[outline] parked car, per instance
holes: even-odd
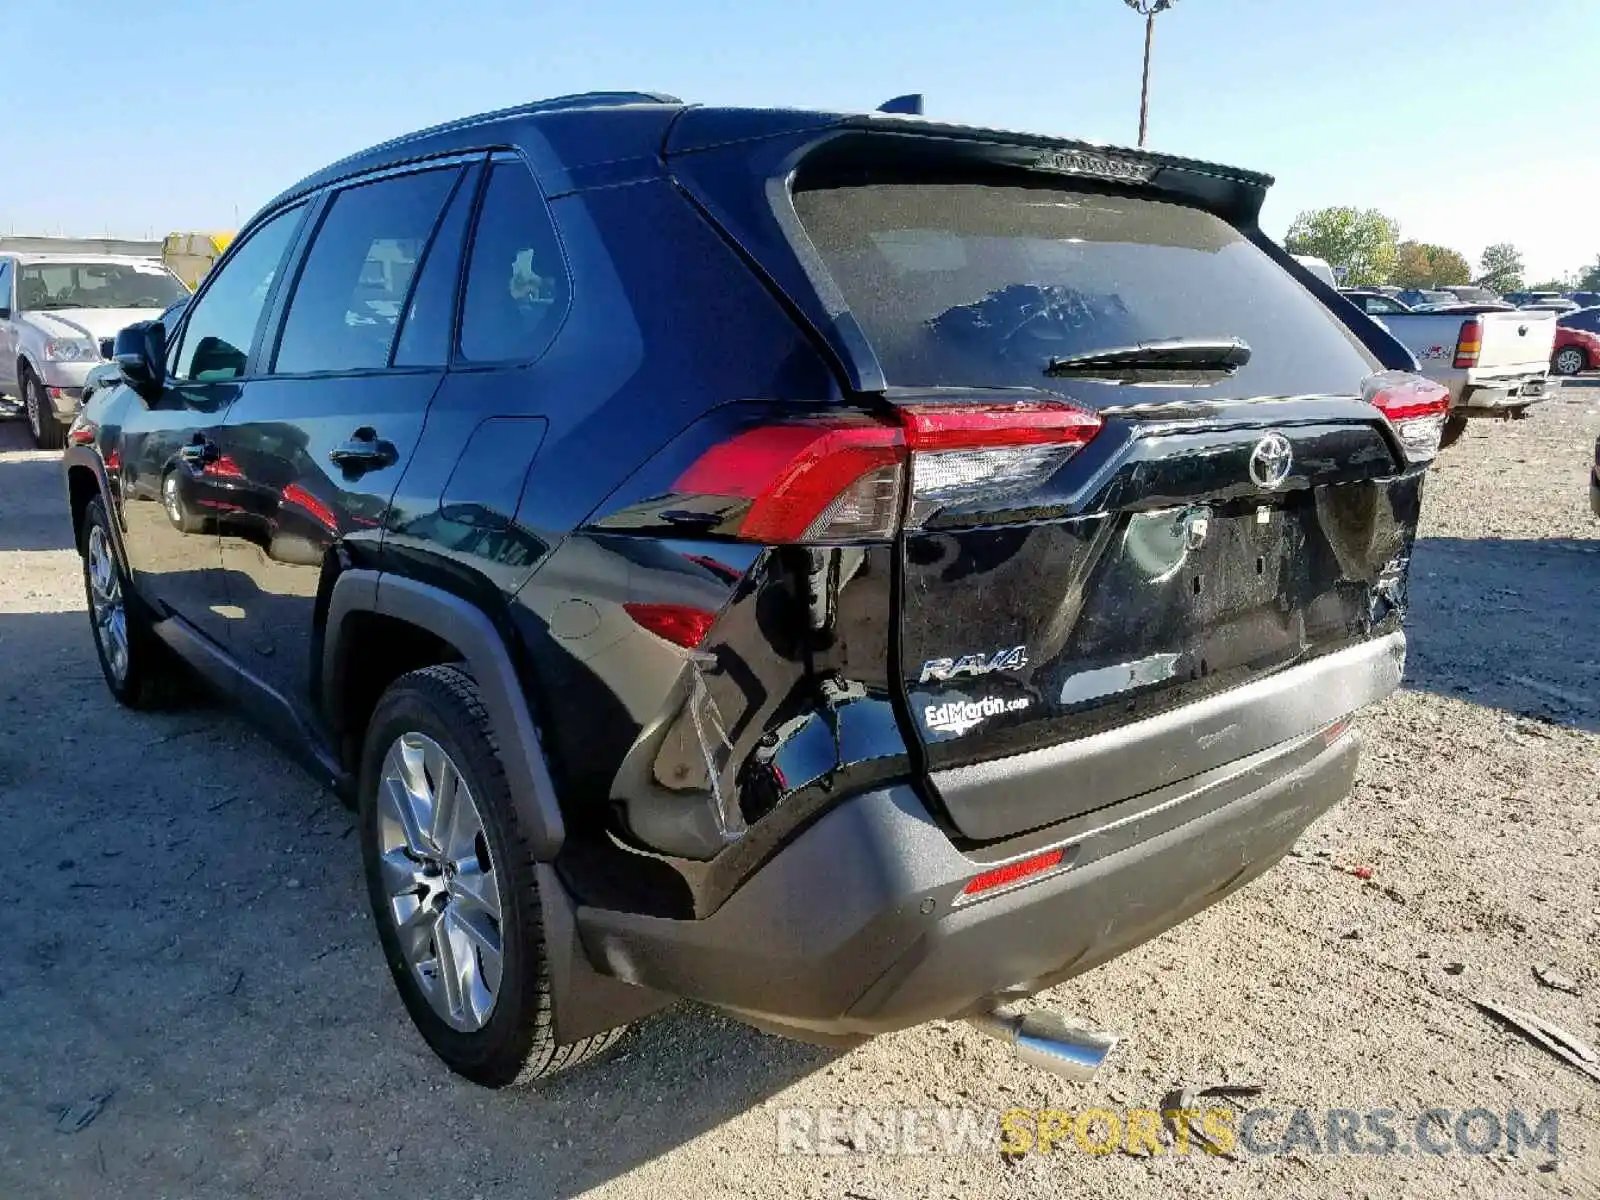
[[[1600,306],[1600,292],[1588,291],[1575,291],[1569,298],[1581,308],[1586,308]]]
[[[1453,293],[1439,289],[1413,289],[1401,290],[1397,298],[1414,309],[1426,306],[1458,303],[1461,299]]]
[[[1335,271],[1327,261],[1319,257],[1310,255],[1293,255],[1294,259],[1309,272],[1330,287],[1337,288],[1338,282]]]
[[[1560,293],[1548,291],[1512,291],[1503,295],[1503,300],[1520,308],[1544,301],[1561,299]]]
[[[1555,341],[1551,361],[1551,371],[1558,375],[1569,376],[1590,370],[1600,370],[1600,306],[1564,314],[1558,318]]]
[[[100,390],[72,427],[64,466],[97,652],[109,689],[130,706],[158,703],[182,661],[255,714],[313,773],[354,800],[373,914],[393,981],[423,1038],[453,1070],[489,1086],[550,1072],[603,1048],[622,1024],[688,996],[771,1030],[837,1044],[943,1017],[967,1016],[1071,1074],[1108,1046],[999,1006],[1105,962],[1260,875],[1350,788],[1360,745],[1349,716],[1399,684],[1410,545],[1449,399],[1375,323],[1317,302],[1329,290],[1258,230],[1268,177],[1215,164],[903,117],[696,107],[642,94],[602,94],[536,103],[415,133],[343,160],[293,185],[251,220],[181,315],[127,335],[121,387]]]
[[[139,322],[131,327],[123,327],[112,340],[111,352],[104,360],[90,369],[85,376],[81,392],[81,405],[86,406],[99,389],[116,386],[122,382],[121,366],[115,361],[116,347],[119,341],[128,344],[127,335],[138,330]],[[187,295],[160,314],[157,319],[170,329],[189,301]]]
[[[1500,302],[1501,298],[1492,291],[1480,286],[1458,285],[1447,285],[1440,289],[1454,295],[1460,302],[1480,304]]]
[[[1451,408],[1442,443],[1448,447],[1462,435],[1469,417],[1520,417],[1532,403],[1545,399],[1547,377],[1555,340],[1555,314],[1531,310],[1498,311],[1498,306],[1473,305],[1450,311],[1385,315],[1380,318],[1388,330],[1414,355],[1423,374],[1449,388]]]
[[[1557,297],[1557,298],[1538,300],[1518,306],[1523,311],[1547,311],[1557,313],[1576,311],[1579,307],[1575,302],[1565,298]]]
[[[1369,316],[1381,317],[1390,315],[1410,313],[1414,310],[1403,301],[1374,290],[1364,289],[1351,289],[1340,293]]]
[[[163,266],[151,260],[125,256],[0,253],[0,393],[18,397],[36,446],[53,449],[62,446],[66,428],[79,409],[84,380],[90,369],[108,355],[113,334],[130,323],[159,316],[160,311],[188,293],[183,284]]]

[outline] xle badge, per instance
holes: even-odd
[[[1027,649],[1024,644],[996,652],[992,655],[974,654],[966,655],[958,659],[938,658],[928,660],[923,663],[918,683],[945,682],[957,679],[983,676],[998,671],[1018,670],[1028,664]]]

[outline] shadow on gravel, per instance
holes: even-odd
[[[1600,587],[1600,540],[1548,539],[1535,540],[1419,538],[1412,563],[1406,687],[1450,696],[1540,720],[1600,733],[1600,644],[1594,639],[1596,594]]]
[[[271,1163],[270,1194],[320,1194],[331,1162],[344,1195],[362,1198],[396,1194],[394,1155],[403,1152],[414,1195],[451,1192],[468,1171],[486,1172],[516,1194],[566,1200],[619,1177],[733,1120],[834,1061],[838,1053],[771,1037],[690,1004],[643,1021],[611,1054],[530,1090],[486,1091],[453,1077],[427,1050],[402,1013],[371,931],[350,814],[238,721],[203,697],[175,712],[133,713],[114,704],[100,677],[84,612],[0,613],[0,812],[9,814],[8,843],[20,858],[48,864],[39,881],[0,908],[0,978],[6,1035],[0,1047],[0,1195],[105,1194],[107,1164],[123,1195],[238,1194],[235,1184]],[[51,1104],[75,1100],[74,1088],[117,1093],[93,1139],[58,1139]],[[29,1142],[5,1144],[19,1128]]]
[[[73,549],[68,504],[60,460],[53,457],[46,459],[26,459],[0,462],[0,551],[18,550],[29,551]]]

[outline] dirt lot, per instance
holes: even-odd
[[[1526,422],[1475,429],[1435,469],[1414,571],[1407,689],[1360,719],[1369,745],[1356,795],[1310,830],[1295,858],[1197,920],[1051,995],[1054,1007],[1128,1035],[1096,1085],[1075,1088],[1021,1067],[964,1025],[930,1025],[842,1055],[783,1042],[688,1007],[644,1024],[611,1059],[530,1092],[491,1094],[449,1076],[413,1034],[383,969],[359,882],[358,849],[346,812],[234,717],[204,708],[148,717],[118,710],[97,675],[54,456],[24,452],[20,425],[0,426],[0,811],[11,864],[0,930],[0,1197],[272,1196],[643,1197],[730,1195],[847,1197],[1600,1195],[1600,1085],[1475,1010],[1475,996],[1535,1011],[1588,1042],[1600,1041],[1600,525],[1588,516],[1585,465],[1600,424],[1600,387],[1569,385]],[[1425,1109],[1558,1110],[1560,1155],[1275,1155],[1086,1154],[1072,1147],[1008,1161],[996,1149],[892,1156],[835,1140],[828,1156],[777,1155],[779,1109],[1156,1107],[1174,1087],[1256,1083],[1273,1109],[1395,1108],[1402,1144]],[[1541,985],[1533,969],[1554,963],[1582,996]],[[1334,868],[1371,867],[1371,880]]]

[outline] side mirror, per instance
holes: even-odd
[[[8,306],[0,305],[0,320],[9,320],[12,315],[12,309]]]
[[[134,323],[120,331],[114,340],[113,355],[123,380],[137,393],[148,400],[159,395],[164,385],[166,349],[164,327],[158,320]]]

